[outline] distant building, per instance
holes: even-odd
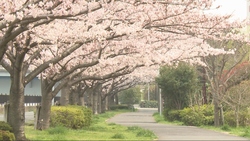
[[[9,94],[11,81],[10,76],[10,75],[1,65],[0,68],[0,94]],[[41,96],[41,83],[39,79],[38,78],[34,78],[25,88],[25,95],[37,95]]]
[[[40,103],[41,101],[41,80],[36,77],[30,82],[26,85],[25,90],[25,103]],[[0,104],[6,102],[8,98],[6,98],[6,95],[9,95],[11,82],[10,75],[0,64]],[[61,92],[59,92],[55,101],[58,101],[58,99],[60,96]]]

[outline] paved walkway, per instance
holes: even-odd
[[[158,136],[158,140],[227,140],[232,140],[236,141],[241,140],[248,140],[248,139],[227,134],[208,130],[192,126],[187,126],[169,125],[156,123],[153,117],[152,118],[153,113],[157,112],[157,109],[138,109],[138,112],[133,112],[120,114],[108,120],[108,122],[113,123],[119,124],[127,126],[139,126],[143,128],[148,129],[152,131]]]

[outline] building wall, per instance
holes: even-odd
[[[25,95],[41,95],[41,84],[39,79],[38,78],[34,78],[25,88]],[[9,94],[11,81],[9,76],[0,76],[0,93],[5,94]]]
[[[25,95],[32,95],[41,96],[41,83],[40,79],[36,78],[34,78],[30,83],[29,82],[25,88]],[[9,73],[5,71],[1,71],[0,69],[0,94],[9,94],[10,88],[10,86],[11,82]],[[61,92],[60,92],[56,95],[59,96],[61,95]]]

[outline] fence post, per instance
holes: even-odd
[[[4,121],[7,122],[9,121],[9,108],[10,104],[8,102],[4,104]]]
[[[41,122],[39,119],[41,109],[41,105],[40,104],[36,106],[36,111],[35,122],[34,120],[35,124],[34,122],[34,128],[35,130],[40,128],[37,127],[41,125],[38,124]]]

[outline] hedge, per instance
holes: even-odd
[[[90,109],[80,106],[53,106],[51,110],[50,124],[52,127],[59,126],[63,126],[69,128],[75,129],[79,129],[90,125],[91,123],[92,117],[92,113]]]

